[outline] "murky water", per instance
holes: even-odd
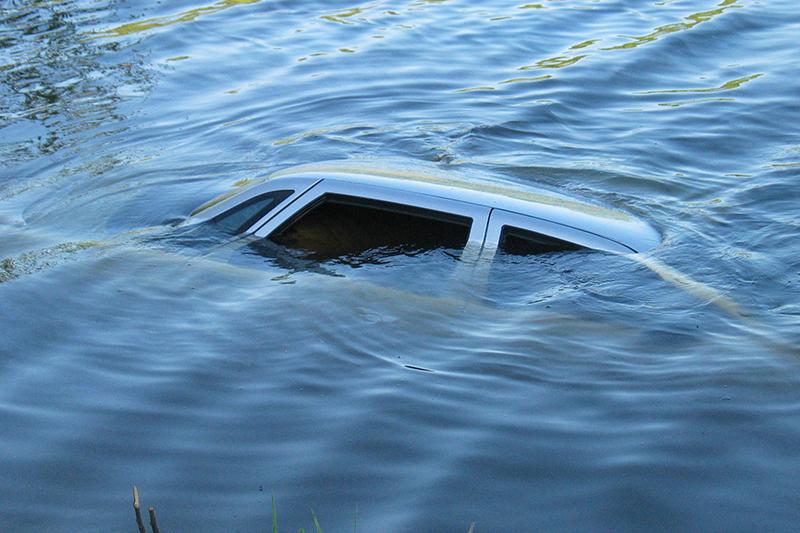
[[[311,527],[311,506],[327,532],[351,530],[357,509],[358,531],[465,531],[473,520],[479,531],[696,529],[701,530],[793,530],[800,521],[800,195],[797,184],[800,167],[800,13],[790,0],[458,1],[299,2],[244,0],[152,2],[11,0],[0,3],[0,518],[3,531],[132,531],[130,487],[139,484],[146,505],[156,504],[164,531],[263,531],[269,527],[272,492],[282,528]],[[453,255],[437,251],[360,264],[295,265],[270,259],[245,246],[209,250],[208,236],[180,235],[172,225],[200,204],[242,180],[300,163],[345,158],[392,158],[542,186],[612,204],[650,220],[664,236],[663,245],[642,258],[583,252],[498,260],[482,283],[463,282]]]

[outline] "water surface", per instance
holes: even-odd
[[[152,2],[69,0],[3,3],[0,9],[0,461],[0,511],[4,531],[132,531],[129,487],[139,485],[146,505],[156,505],[164,531],[259,531],[269,527],[270,493],[276,496],[281,527],[310,528],[312,506],[326,531],[351,531],[357,506],[358,531],[465,531],[474,520],[478,531],[793,530],[800,519],[800,274],[797,178],[800,167],[799,12],[790,0],[451,1],[302,2],[243,0]],[[174,226],[197,206],[238,183],[303,162],[354,159],[415,161],[427,168],[544,187],[612,205],[648,219],[663,235],[663,245],[640,258],[588,252],[500,258],[480,282],[460,277],[458,257],[439,251],[394,256],[378,262],[286,263],[246,246],[217,248],[213,234],[181,234]]]

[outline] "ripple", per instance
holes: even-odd
[[[763,76],[763,72],[750,75],[731,80],[722,84],[717,87],[705,88],[683,89],[668,89],[641,91],[633,94],[643,95],[658,94],[705,93],[714,93],[728,91],[736,89],[751,81],[759,78]]]
[[[349,18],[365,13],[366,9],[355,7],[337,13],[332,15],[323,15],[318,18],[331,22],[348,25],[355,23]]]
[[[116,26],[103,30],[93,31],[88,34],[92,37],[97,38],[123,37],[149,31],[153,29],[167,27],[176,24],[189,23],[193,22],[200,17],[213,14],[235,6],[260,3],[262,0],[221,0],[211,5],[196,8],[170,15],[149,18]]]
[[[703,23],[708,22],[725,13],[730,9],[741,7],[738,0],[723,0],[718,4],[718,8],[691,14],[685,17],[686,22],[673,23],[657,27],[651,32],[645,35],[633,37],[627,42],[622,44],[609,47],[602,49],[607,51],[632,49],[657,41],[665,36],[678,32],[690,30]]]

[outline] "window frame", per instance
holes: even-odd
[[[281,211],[285,209],[321,180],[320,178],[303,177],[289,177],[274,181],[268,180],[232,194],[226,193],[209,206],[192,217],[193,222],[205,222],[211,220],[243,203],[263,194],[281,190],[293,190],[294,192],[282,201],[277,204],[268,212],[248,227],[241,230],[240,234],[252,233],[267,220],[276,215]]]
[[[259,220],[267,216],[296,192],[295,190],[284,188],[262,192],[235,205],[210,219],[209,222],[217,225],[235,235],[239,235],[250,229]],[[261,202],[264,197],[277,195],[276,194],[280,195],[275,202],[273,197],[273,202],[263,207],[240,223],[236,229],[229,228],[224,224],[225,220],[237,214],[255,204]]]
[[[409,191],[369,184],[357,183],[325,177],[311,187],[293,203],[271,217],[253,232],[255,236],[263,238],[271,236],[275,231],[283,228],[287,222],[297,218],[323,201],[326,195],[339,195],[359,198],[367,201],[389,202],[413,208],[440,212],[470,219],[471,223],[465,248],[474,245],[479,246],[483,242],[491,208],[485,206]]]
[[[416,219],[427,225],[428,221],[432,224],[444,224],[457,227],[461,234],[462,242],[451,249],[463,250],[467,246],[470,229],[473,223],[472,218],[447,211],[434,210],[419,207],[405,203],[391,202],[360,196],[344,195],[337,193],[325,193],[298,210],[282,224],[278,226],[270,233],[268,238],[274,242],[281,242],[283,232],[290,231],[296,225],[303,225],[304,221],[318,209],[323,209],[327,206],[349,206],[359,209],[364,209],[378,213],[383,213],[399,215],[408,219]],[[450,248],[441,244],[435,247]],[[424,234],[424,229],[419,232]],[[399,226],[403,225],[402,221]]]
[[[551,253],[584,250],[588,249],[577,244],[527,229],[509,225],[503,225],[501,228],[498,248],[507,254],[514,255],[532,255],[544,253]],[[541,247],[535,251],[521,252],[513,251],[509,249],[509,239],[518,239],[524,242],[530,243],[535,242],[532,248]]]
[[[630,253],[636,251],[618,242],[596,234],[570,226],[531,216],[500,209],[492,209],[489,218],[482,254],[484,258],[491,259],[497,252],[501,243],[502,229],[507,226],[525,231],[534,232],[588,248],[618,253]]]

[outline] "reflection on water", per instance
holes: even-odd
[[[71,2],[45,2],[31,5],[9,6],[0,11],[0,24],[4,29],[2,40],[2,70],[3,82],[0,86],[0,126],[3,133],[0,151],[4,165],[70,148],[87,139],[85,133],[94,131],[94,135],[109,135],[122,132],[120,128],[112,126],[123,118],[116,107],[125,98],[142,95],[151,82],[143,56],[136,54],[120,58],[117,43],[97,44],[84,40],[80,27],[98,19],[112,9],[113,2],[96,3],[90,6],[76,6]]]
[[[673,23],[657,27],[652,32],[642,36],[636,36],[626,43],[605,48],[603,50],[621,50],[634,48],[657,41],[667,35],[677,32],[690,30],[703,23],[708,22],[721,15],[731,8],[742,7],[738,5],[739,0],[722,0],[716,9],[707,10],[687,15],[684,22]]]
[[[149,18],[134,22],[127,23],[104,30],[90,33],[94,37],[121,37],[171,25],[180,23],[191,22],[201,16],[213,14],[228,8],[239,5],[256,3],[262,0],[221,0],[211,5],[195,8],[171,15]]]
[[[797,178],[800,144],[796,39],[800,16],[793,1],[608,2],[418,1],[359,3],[183,0],[177,3],[68,0],[0,4],[0,434],[3,531],[124,531],[133,525],[128,491],[134,483],[147,492],[165,531],[260,531],[269,523],[270,493],[275,493],[282,526],[312,530],[307,506],[312,506],[326,531],[350,530],[356,504],[359,531],[466,531],[473,520],[480,531],[792,530],[798,522],[800,411]],[[446,248],[402,249],[380,245],[314,258],[273,242],[182,224],[193,209],[214,197],[292,165],[338,159],[381,162],[387,158],[422,163],[430,180],[458,174],[527,189],[533,185],[621,208],[653,223],[665,237],[662,245],[643,257],[580,251],[521,256],[500,253],[488,263]]]
[[[558,56],[537,61],[534,65],[529,65],[520,67],[519,70],[548,69],[555,69],[564,68],[575,64],[587,56],[585,55],[576,55],[574,56]]]
[[[332,22],[343,24],[353,24],[353,21],[347,20],[366,11],[361,8],[351,8],[344,11],[331,15],[324,15],[320,16],[321,19]]]
[[[739,88],[739,87],[748,82],[763,76],[763,73],[757,73],[726,82],[717,87],[688,89],[672,89],[656,90],[642,91],[638,94],[646,95],[651,94],[664,94],[687,93],[713,93],[727,91]]]
[[[633,37],[626,42],[610,46],[602,47],[594,46],[604,40],[603,38],[592,38],[571,45],[562,53],[558,55],[539,60],[531,64],[520,66],[516,70],[525,71],[544,69],[561,69],[575,65],[587,58],[594,58],[599,53],[633,49],[656,41],[667,35],[679,32],[691,30],[702,23],[708,22],[725,13],[729,9],[741,7],[738,0],[722,0],[715,9],[690,14],[685,16],[685,22],[665,24],[656,28],[651,32],[645,35]],[[730,90],[763,74],[758,74],[724,83],[719,89],[698,92],[715,92],[719,90]],[[491,85],[485,85],[477,87],[462,89],[460,91],[491,90],[496,88]],[[525,9],[529,8],[542,9],[546,7],[540,4],[531,4],[520,7]],[[533,78],[515,78],[511,80],[539,81],[545,77],[535,77]],[[582,50],[578,54],[571,52],[575,50]],[[508,83],[509,79],[499,84]],[[685,92],[679,90],[675,92]]]

